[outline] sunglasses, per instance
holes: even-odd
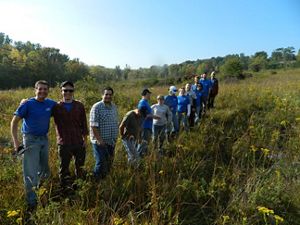
[[[73,92],[75,91],[72,89],[65,89],[61,91],[66,92],[74,93]]]

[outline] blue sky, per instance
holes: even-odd
[[[29,41],[40,44],[45,47],[52,47],[59,48],[61,52],[68,55],[72,58],[77,58],[89,65],[101,65],[112,68],[119,64],[123,69],[127,63],[131,68],[148,67],[155,65],[178,63],[188,60],[192,60],[243,53],[247,55],[252,55],[258,51],[265,51],[269,54],[277,48],[291,46],[295,47],[297,52],[300,47],[300,1],[296,0],[169,0],[32,0],[0,0],[0,31],[8,35],[15,41]]]

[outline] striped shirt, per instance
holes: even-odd
[[[116,142],[118,134],[118,113],[115,104],[111,103],[111,105],[107,105],[102,101],[95,103],[92,107],[90,113],[90,127],[96,127],[101,137],[106,144],[112,145],[114,146]],[[90,139],[93,144],[96,144],[96,139],[91,128],[90,131]]]

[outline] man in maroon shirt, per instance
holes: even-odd
[[[60,85],[61,89],[62,97],[62,101],[58,102],[56,106],[53,109],[53,115],[55,124],[58,148],[59,155],[60,159],[60,170],[59,172],[61,184],[63,190],[67,190],[71,184],[69,166],[70,162],[73,156],[75,159],[75,167],[76,177],[80,178],[84,175],[84,171],[82,167],[84,166],[86,152],[85,147],[86,147],[88,131],[86,115],[84,107],[82,103],[78,101],[74,100],[74,84],[69,81],[65,81]]]

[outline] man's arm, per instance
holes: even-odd
[[[83,142],[84,140],[83,146],[86,147],[87,143],[87,138],[88,132],[87,121],[85,109],[83,105],[82,106],[81,115],[82,119],[81,117],[82,125],[82,132]]]
[[[92,126],[91,126],[93,133],[96,139],[96,143],[99,145],[103,145],[101,146],[105,145],[105,144],[97,128],[98,127]]]
[[[123,138],[124,134],[125,126],[124,122],[122,121],[119,127],[119,132],[122,138]]]
[[[20,143],[18,139],[18,123],[22,118],[18,116],[15,115],[12,120],[11,123],[11,135],[12,137],[15,150],[17,150],[20,145]]]

